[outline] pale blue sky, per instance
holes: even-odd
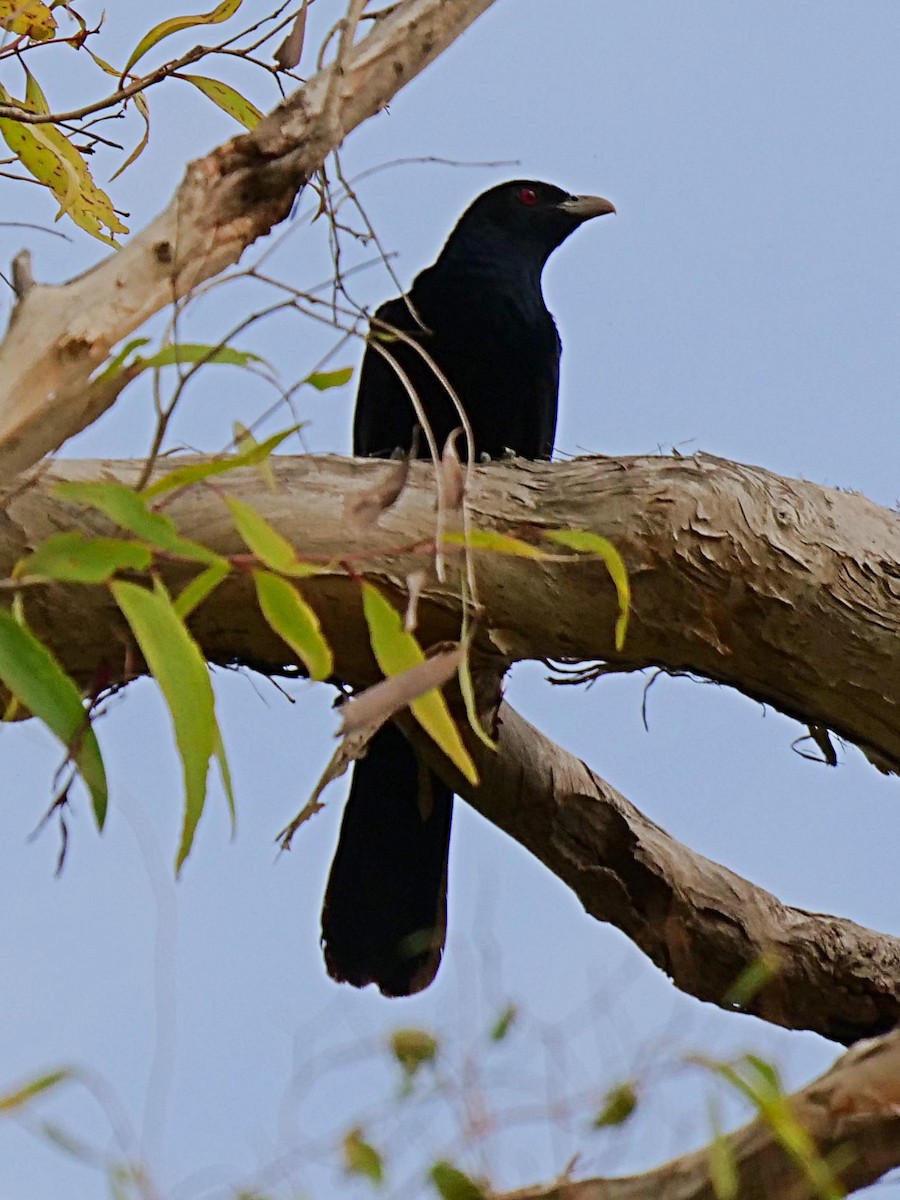
[[[216,792],[180,884],[170,878],[179,821],[179,773],[155,688],[143,681],[116,703],[101,732],[115,792],[108,830],[98,839],[85,805],[72,814],[69,865],[54,879],[55,833],[28,840],[50,793],[54,755],[36,728],[2,731],[5,780],[1,879],[0,1084],[67,1062],[95,1070],[114,1093],[168,1196],[217,1196],[277,1160],[298,1186],[295,1193],[263,1173],[258,1184],[277,1196],[367,1192],[336,1177],[333,1138],[360,1120],[390,1147],[398,1165],[391,1182],[409,1196],[429,1159],[447,1151],[507,1188],[554,1176],[578,1150],[584,1172],[638,1171],[709,1139],[708,1082],[677,1065],[685,1052],[769,1054],[794,1088],[831,1063],[838,1049],[811,1035],[785,1033],[684,998],[617,933],[586,918],[568,891],[516,846],[460,805],[453,835],[449,948],[437,984],[422,997],[398,1003],[331,985],[318,958],[318,910],[344,789],[338,784],[289,857],[275,858],[274,835],[301,804],[330,753],[335,724],[328,689],[296,684],[292,706],[263,682],[218,676],[218,694],[238,790],[239,832],[234,844]],[[476,193],[500,179],[525,174],[614,199],[619,215],[581,230],[551,261],[544,286],[564,341],[559,452],[707,451],[897,503],[900,282],[900,7],[892,0],[851,6],[831,0],[753,4],[500,0],[446,56],[344,146],[349,174],[395,158],[518,159],[519,166],[488,168],[409,165],[374,175],[361,185],[366,206],[405,284],[434,257],[455,218]],[[837,771],[807,762],[791,750],[799,726],[726,690],[661,678],[648,697],[649,733],[641,725],[642,678],[605,680],[589,692],[548,688],[543,667],[516,670],[512,700],[673,834],[791,902],[900,934],[896,870],[900,793],[848,748]],[[484,1103],[501,1129],[483,1159],[460,1150],[459,1126],[435,1107],[412,1111],[392,1133],[383,1114],[394,1080],[374,1048],[388,1029],[411,1024],[447,1031],[446,1078],[457,1078],[493,1016],[510,999],[530,1015],[488,1062]],[[136,230],[169,198],[187,159],[231,135],[233,126],[182,83],[153,94],[154,142],[115,191]],[[0,1124],[0,1200],[105,1196],[103,1176],[52,1151],[19,1124]],[[237,373],[209,371],[188,395],[174,436],[199,448],[218,449],[272,399]],[[589,1102],[553,1134],[520,1124],[521,1110],[545,1111],[550,1098],[602,1089],[632,1075],[646,1080],[646,1104],[622,1134],[586,1134]],[[256,328],[237,342],[268,355],[289,379],[301,377],[329,346],[327,332],[294,319]],[[70,452],[126,456],[147,447],[149,394],[138,386]],[[28,240],[39,279],[63,279],[97,260],[99,247],[0,229],[4,262]],[[298,397],[311,450],[347,449],[354,389]],[[271,266],[302,287],[328,277],[324,226],[299,219]],[[109,1144],[106,1118],[76,1090],[38,1111],[100,1146]],[[217,337],[256,302],[225,289],[198,316],[191,335]],[[123,60],[140,26],[122,4],[110,8],[108,58]],[[26,188],[5,191],[5,216],[48,221],[54,206]],[[374,304],[393,290],[376,267],[353,279],[356,298]],[[239,81],[262,107],[270,94],[246,72]],[[75,84],[61,73],[50,103],[70,99]],[[334,361],[357,363],[360,349],[349,346]],[[184,5],[165,2],[153,14],[176,15]],[[879,1197],[900,1197],[898,1184],[879,1187]]]

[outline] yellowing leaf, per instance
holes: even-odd
[[[237,530],[248,547],[257,558],[267,566],[276,571],[285,572],[296,562],[296,553],[291,543],[278,532],[259,512],[243,502],[233,497],[226,496],[225,500],[231,512]]]
[[[619,607],[619,615],[616,623],[615,636],[616,649],[621,650],[624,645],[630,611],[631,594],[627,570],[624,560],[614,545],[605,538],[586,530],[549,530],[544,533],[546,539],[581,553],[593,554],[603,560],[616,588]]]
[[[520,539],[494,531],[482,530],[471,530],[468,536],[460,532],[449,532],[444,534],[443,540],[446,544],[465,546],[472,549],[485,550],[512,556],[533,559],[544,559],[551,557],[547,552]]]
[[[395,1030],[391,1036],[390,1047],[393,1055],[407,1077],[412,1078],[423,1066],[436,1060],[439,1047],[437,1039],[425,1030],[410,1028]]]
[[[221,744],[215,713],[214,698],[208,669],[198,646],[179,617],[162,584],[157,581],[153,590],[124,581],[113,581],[111,590],[131,629],[150,670],[160,687],[169,709],[182,766],[185,791],[185,805],[181,839],[176,861],[176,872],[180,870],[191,849],[196,827],[204,809],[210,760]]]
[[[263,117],[263,112],[228,84],[211,78],[189,74],[179,74],[177,78],[186,79],[202,92],[220,108],[248,129],[253,129]]]
[[[44,41],[53,37],[57,28],[56,22],[48,6],[40,0],[0,0],[0,26],[12,33],[29,37],[32,41]]]
[[[404,630],[402,616],[374,585],[363,582],[362,591],[364,612],[369,629],[372,648],[380,669],[386,677],[397,675],[423,662],[425,656],[416,638]],[[478,780],[477,770],[464,745],[441,692],[433,689],[411,702],[410,710],[428,734],[468,780],[475,785]]]
[[[69,1069],[61,1069],[37,1077],[11,1091],[0,1093],[0,1113],[8,1113],[23,1107],[38,1095],[50,1090],[60,1084],[73,1078],[74,1073]]]
[[[235,14],[240,7],[242,0],[224,0],[208,13],[171,18],[156,25],[140,40],[130,56],[122,72],[123,77],[129,73],[137,62],[152,48],[165,38],[181,31],[201,25],[221,23]]]
[[[47,648],[7,610],[0,608],[0,678],[15,699],[48,727],[60,740],[75,763],[90,793],[97,826],[102,829],[107,809],[108,791],[104,767],[95,733],[88,720],[80,690]]]
[[[8,118],[0,118],[0,133],[25,170],[51,191],[60,204],[60,215],[66,214],[80,227],[107,244],[115,245],[112,235],[129,231],[119,219],[107,194],[94,183],[86,163],[59,128],[51,123],[26,125]],[[0,85],[0,101],[39,111],[47,107],[36,81],[32,78],[29,86],[36,103],[17,101]]]
[[[260,608],[269,625],[294,651],[304,663],[312,679],[323,680],[329,677],[333,670],[333,659],[331,651],[322,633],[318,618],[293,584],[270,572],[255,570],[253,576]]]

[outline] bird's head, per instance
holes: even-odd
[[[476,198],[459,220],[445,247],[445,253],[465,252],[477,245],[490,245],[529,260],[540,270],[551,253],[580,225],[594,217],[615,213],[615,206],[606,198],[590,195],[573,195],[552,184],[531,180],[514,180],[493,187]]]

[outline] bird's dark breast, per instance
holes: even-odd
[[[510,452],[529,459],[549,458],[555,433],[558,380],[559,341],[554,323],[544,306],[525,314],[507,297],[449,296],[418,298],[417,311],[428,329],[415,326],[403,301],[393,301],[379,309],[379,319],[407,331],[425,354],[400,340],[381,343],[407,376],[421,403],[439,449],[461,421],[447,389],[428,363],[426,355],[436,363],[455,391],[471,423],[475,442],[474,455],[498,458]],[[363,379],[354,434],[356,454],[388,454],[397,447],[408,450],[417,418],[403,382],[383,356],[369,348],[363,368]],[[424,439],[420,440],[419,455],[429,453]],[[391,426],[390,446],[385,444],[386,424]],[[461,442],[459,450],[462,457],[466,448]]]

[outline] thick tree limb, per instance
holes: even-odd
[[[845,1045],[891,1029],[900,1022],[900,938],[868,930],[850,921],[785,905],[773,895],[676,841],[583,763],[547,738],[504,703],[500,706],[498,726],[499,753],[493,755],[471,736],[468,743],[482,777],[476,789],[434,759],[435,751],[413,733],[418,745],[474,808],[529,850],[575,893],[590,915],[619,927],[684,992],[729,1010],[745,1011],[785,1028],[810,1030]],[[729,995],[741,973],[764,957],[772,972],[770,980],[739,1006]]]
[[[474,525],[531,535],[545,528],[586,528],[608,537],[625,556],[633,593],[631,620],[624,655],[612,644],[617,600],[605,569],[596,559],[550,563],[479,552],[476,567],[485,614],[478,647],[512,661],[529,658],[599,659],[625,670],[656,666],[723,682],[806,723],[821,725],[874,753],[887,765],[900,768],[900,516],[863,498],[702,454],[689,458],[583,459],[551,464],[519,463],[477,469],[469,489]],[[358,528],[344,518],[344,503],[382,479],[390,465],[333,458],[274,458],[279,491],[268,493],[253,470],[219,477],[221,487],[252,503],[307,556],[375,574],[403,589],[407,571],[429,565],[428,551],[399,554],[434,536],[432,470],[425,464],[412,464],[407,489],[377,527]],[[23,547],[60,528],[101,528],[97,519],[51,497],[49,486],[55,478],[96,478],[101,472],[133,483],[140,469],[130,463],[60,462],[10,502],[0,536],[0,570],[7,573]],[[66,602],[34,600],[46,633],[70,671],[88,680],[109,649],[112,610],[104,596],[68,592]],[[359,615],[358,585],[338,566],[332,575],[304,584],[338,651],[342,676],[357,683],[372,679],[373,666]],[[209,658],[279,656],[286,652],[259,620],[249,587],[234,587],[227,604],[206,604],[194,625]],[[244,550],[217,491],[194,489],[167,507],[187,534],[226,554]],[[426,584],[420,608],[420,635],[426,644],[459,635],[459,590],[452,573],[447,585]],[[72,641],[73,605],[100,612]]]
[[[819,1157],[850,1193],[877,1181],[888,1171],[900,1165],[900,1033],[858,1045],[842,1056],[827,1073],[788,1099],[793,1118],[814,1139]],[[718,1200],[710,1176],[710,1149],[704,1149],[684,1156],[641,1176],[569,1181],[497,1195],[498,1200]],[[724,1139],[738,1173],[740,1200],[818,1200],[823,1194],[781,1146],[771,1122],[760,1117]]]
[[[92,422],[114,402],[125,383],[91,382],[91,377],[116,344],[152,315],[239,260],[244,250],[288,214],[297,191],[351,130],[381,109],[408,82],[444,51],[493,0],[399,0],[374,21],[371,32],[339,61],[316,75],[250,132],[235,138],[189,166],[184,180],[164,211],[119,251],[85,274],[57,287],[35,285],[22,292],[0,353],[0,481],[6,482]]]
[[[722,679],[805,720],[843,731],[895,763],[900,739],[900,671],[895,650],[900,614],[900,519],[861,498],[705,456],[689,459],[582,460],[561,464],[497,464],[477,471],[469,491],[477,526],[522,532],[558,526],[592,529],[612,539],[626,556],[635,597],[626,658],[617,655],[612,644],[615,595],[603,568],[591,561],[551,563],[480,553],[477,573],[484,614],[477,648],[489,679],[512,658],[556,656],[617,661],[624,668],[653,664]],[[765,953],[776,956],[780,970],[749,1008],[769,1021],[847,1042],[887,1028],[900,1018],[900,942],[851,923],[794,909],[675,842],[578,761],[503,708],[498,757],[482,752],[483,785],[475,792],[458,785],[478,808],[532,851],[575,890],[589,912],[622,928],[684,990],[721,1005],[741,970]],[[343,518],[346,504],[394,467],[345,459],[273,459],[279,490],[270,494],[252,470],[217,477],[217,485],[253,504],[308,557],[376,575],[389,584],[428,562],[428,552],[409,549],[428,540],[435,520],[431,471],[426,464],[413,464],[406,490],[378,527],[359,529]],[[34,588],[27,593],[28,618],[83,683],[122,672],[127,635],[105,589]],[[0,568],[7,573],[23,551],[56,529],[108,530],[99,518],[58,501],[49,486],[55,478],[137,477],[137,464],[60,463],[9,501],[0,531]],[[239,577],[199,609],[192,627],[209,659],[283,664],[290,656],[260,618],[248,586]],[[358,585],[337,565],[331,576],[302,583],[337,653],[339,674],[357,685],[377,677],[359,611]],[[184,534],[229,555],[243,552],[224,503],[213,489],[193,489],[168,507]],[[420,600],[420,635],[425,645],[459,635],[458,591],[431,581]]]

